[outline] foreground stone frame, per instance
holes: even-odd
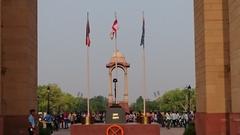
[[[118,126],[122,127],[123,131],[124,131],[124,135],[160,135],[160,128],[159,124],[149,124],[145,125],[143,124],[118,124]],[[81,125],[75,124],[71,126],[71,135],[78,135],[82,133],[89,135],[105,135],[106,132],[108,128],[109,127],[112,125],[108,124],[101,124],[85,125]]]
[[[27,135],[28,123],[27,119],[30,109],[36,109],[37,101],[36,95],[37,85],[37,0],[0,0],[0,17],[1,21],[0,34],[0,66],[1,70],[0,81],[0,135]]]
[[[240,134],[240,105],[239,107],[240,99],[240,82],[239,84],[240,76],[240,40],[238,37],[240,34],[240,17],[239,13],[240,7],[240,0],[194,0],[195,24],[195,48],[196,70],[197,111],[196,118],[196,127],[198,135],[233,135]]]
[[[196,127],[198,135],[217,135],[228,134],[235,135],[240,134],[240,83],[239,84],[240,76],[240,14],[240,0],[194,0],[195,24],[195,48],[196,70],[197,111],[196,118]],[[37,0],[0,0],[0,57],[0,67],[1,71],[0,80],[0,135],[16,135],[26,134],[28,109],[36,108],[37,102],[36,94],[37,84]]]

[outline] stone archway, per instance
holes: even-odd
[[[114,52],[109,62],[106,66],[109,70],[108,72],[109,76],[109,83],[108,100],[108,105],[112,105],[113,103],[113,88],[112,83],[113,79],[112,74],[113,70],[116,69],[116,61],[117,63],[117,68],[119,68],[123,70],[124,74],[124,97],[122,101],[119,101],[119,104],[123,107],[125,111],[126,111],[130,110],[128,108],[128,70],[127,70],[130,66],[129,62],[128,64],[123,54],[122,54],[118,49],[116,53]]]
[[[225,135],[227,134],[236,135],[240,133],[240,82],[240,37],[240,17],[239,13],[240,7],[240,0],[194,0],[195,24],[195,39],[196,79],[197,101],[197,105],[196,126],[198,135]],[[0,64],[1,73],[0,80],[0,135],[6,135],[26,134],[26,129],[27,125],[26,118],[28,114],[28,110],[32,108],[36,108],[37,100],[36,92],[37,84],[37,0],[0,0],[0,57],[1,55]]]

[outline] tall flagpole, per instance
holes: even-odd
[[[143,47],[143,103],[144,113],[144,117],[146,117],[146,66],[145,51],[145,47]],[[144,122],[144,124],[147,124],[147,122]]]
[[[90,67],[89,56],[89,52],[90,42],[89,44],[87,43],[86,42],[87,46],[87,115],[85,124],[88,125],[90,124],[90,105],[89,101],[90,95]],[[88,20],[87,24],[88,23],[87,25],[89,25],[89,14],[87,11],[87,22]],[[90,27],[88,26],[87,26],[88,28],[87,29]]]
[[[115,71],[116,75],[116,79],[118,79],[118,72],[117,65],[118,61],[117,56],[117,29],[114,36],[115,36],[115,67],[116,73]],[[117,14],[115,11],[114,16],[115,16],[115,20],[117,20]],[[115,104],[117,104],[117,99],[115,99]],[[117,89],[117,82],[116,84],[116,91]]]
[[[147,122],[146,109],[146,88],[147,90],[146,85],[146,65],[145,50],[145,40],[144,42],[145,34],[145,23],[144,16],[144,12],[142,12],[143,20],[142,32],[141,43],[140,45],[144,46],[143,47],[143,56],[142,54],[143,59],[142,57],[143,63],[143,106],[144,120],[144,124],[145,124],[149,123]]]
[[[87,118],[86,123],[87,125],[90,124],[90,120],[89,122],[90,118],[90,105],[89,101],[90,95],[90,71],[89,67],[90,69],[89,55],[89,47],[87,47]]]

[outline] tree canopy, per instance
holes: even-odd
[[[49,97],[50,111],[54,113],[67,112],[86,112],[87,110],[87,99],[81,96],[74,96],[68,93],[62,91],[60,87],[56,84],[49,84],[47,85],[42,85],[38,86],[37,92],[38,96],[38,110],[41,112],[45,112],[47,111],[48,97],[48,93],[49,95]],[[97,96],[90,99],[90,110],[96,112],[98,112],[106,110],[107,100],[105,97],[101,96]],[[49,93],[47,89],[49,86]]]
[[[159,102],[160,109],[163,111],[187,111],[188,109],[188,99],[190,95],[190,110],[195,110],[196,103],[195,96],[195,90],[193,89],[190,90],[186,89],[174,89],[176,90],[171,90],[167,92],[162,96],[157,99],[157,102]]]
[[[166,92],[155,100],[151,101],[150,100],[146,100],[146,111],[150,112],[155,111],[165,111],[163,112],[170,111],[187,111],[188,109],[188,99],[190,95],[190,110],[195,110],[196,104],[195,90],[194,89],[188,90],[190,89],[173,89],[175,90],[170,90]],[[143,111],[143,98],[140,96],[136,101],[136,102],[131,105],[131,109],[134,111]]]
[[[87,110],[87,99],[82,96],[74,96],[68,93],[62,91],[62,89],[56,84],[50,84],[46,85],[42,85],[38,86],[37,92],[38,96],[38,110],[42,112],[46,112],[47,110],[48,98],[48,93],[49,95],[50,111],[54,113],[67,112],[86,112]],[[188,109],[188,102],[190,101],[190,110],[195,110],[196,104],[196,100],[195,91],[194,89],[188,90],[190,89],[175,89],[165,92],[163,95],[152,101],[148,100],[146,100],[146,111],[148,112],[159,111],[187,111]],[[95,112],[99,112],[106,111],[107,103],[107,98],[102,96],[95,96],[90,99],[90,111]],[[143,112],[143,97],[141,96],[136,99],[136,102],[131,104],[130,109],[130,110],[135,111],[139,111]],[[48,86],[49,88],[49,94],[48,91]],[[189,97],[190,95],[190,100],[189,99],[188,101]]]

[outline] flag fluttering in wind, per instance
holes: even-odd
[[[90,47],[91,40],[90,39],[90,28],[89,21],[88,12],[87,14],[87,18],[86,31],[86,46]]]
[[[142,31],[141,41],[140,46],[143,46],[144,49],[144,45],[145,31],[145,20],[143,16],[143,18]]]
[[[155,91],[154,94],[155,99],[157,96]]]
[[[118,23],[117,19],[115,19],[113,25],[112,26],[112,30],[110,34],[110,38],[113,39],[115,37],[116,38],[118,27]]]

